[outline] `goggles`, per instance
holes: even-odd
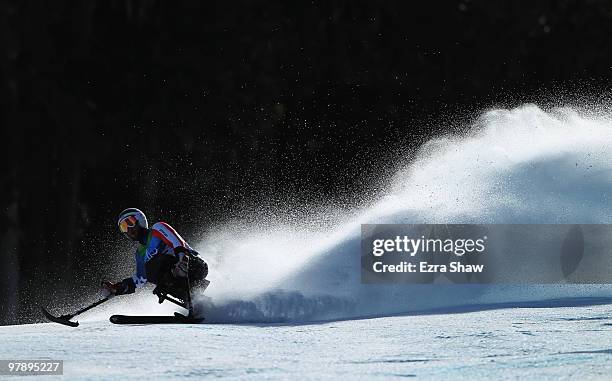
[[[128,216],[120,221],[118,225],[119,225],[119,228],[122,233],[127,233],[128,229],[134,227],[137,223],[138,222],[136,217],[134,216]]]

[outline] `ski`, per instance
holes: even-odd
[[[46,319],[50,320],[49,321],[72,327],[78,327],[80,323],[76,322],[73,322],[69,320],[74,316],[70,315],[64,315],[57,317],[49,313],[45,308],[41,308],[42,311]]]
[[[70,321],[70,319],[106,302],[115,296],[110,294],[103,298],[87,306],[86,306],[71,314],[68,314],[57,317],[49,313],[46,309],[41,307],[41,309],[44,315],[49,321],[72,327],[78,327],[80,323]]]
[[[111,323],[116,324],[186,324],[195,324],[203,322],[205,318],[195,318],[186,316],[179,313],[175,313],[174,316],[145,316],[123,315],[112,315],[109,319]]]

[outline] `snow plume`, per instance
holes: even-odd
[[[466,133],[430,140],[409,164],[395,175],[385,195],[366,208],[350,214],[330,212],[323,218],[334,228],[316,229],[311,222],[302,224],[285,216],[286,223],[240,226],[233,224],[208,235],[197,247],[209,264],[211,284],[205,301],[201,301],[211,322],[261,322],[306,321],[388,315],[425,310],[563,298],[612,296],[612,288],[605,285],[468,285],[449,284],[421,285],[368,285],[360,283],[360,224],[367,223],[612,223],[612,123],[612,117],[609,113],[588,114],[565,107],[546,111],[531,104],[510,110],[492,110],[483,114]]]
[[[549,300],[562,300],[567,304],[612,296],[612,287],[605,285],[456,285],[443,276],[436,277],[436,284],[360,284],[360,223],[612,223],[612,112],[588,113],[562,108],[545,111],[531,104],[510,110],[492,110],[483,114],[466,132],[432,140],[423,145],[410,164],[396,173],[384,194],[367,207],[348,213],[328,208],[324,211],[312,209],[300,216],[280,205],[273,218],[253,216],[250,222],[229,223],[211,232],[195,246],[209,264],[211,284],[202,299],[196,300],[210,322],[301,322],[389,315],[431,310],[482,309],[492,304],[515,305],[531,301],[542,301],[540,305],[556,305]],[[153,311],[154,296],[146,292],[130,300],[128,311],[114,302],[94,316],[107,319],[109,313],[130,313],[149,314],[172,309],[165,303]],[[559,261],[550,264],[551,271],[559,271]]]

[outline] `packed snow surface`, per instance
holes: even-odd
[[[216,379],[251,380],[401,380],[406,378],[468,380],[485,379],[508,380],[571,380],[610,379],[612,367],[612,305],[594,305],[551,308],[516,308],[485,310],[473,312],[390,317],[329,322],[316,324],[268,324],[242,325],[226,324],[117,326],[105,321],[86,322],[76,329],[49,323],[42,324],[0,327],[2,342],[2,359],[46,359],[64,360],[64,380],[177,380]],[[61,379],[59,376],[32,376],[18,379],[47,380]]]

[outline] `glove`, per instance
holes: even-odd
[[[172,275],[175,277],[180,277],[184,278],[188,276],[189,261],[189,257],[184,254],[180,256],[179,260],[174,266],[171,270]]]
[[[124,282],[120,282],[114,283],[109,281],[105,281],[102,283],[102,287],[107,290],[112,294],[117,295],[121,295],[125,293],[126,293],[127,289],[126,284],[125,286]]]

